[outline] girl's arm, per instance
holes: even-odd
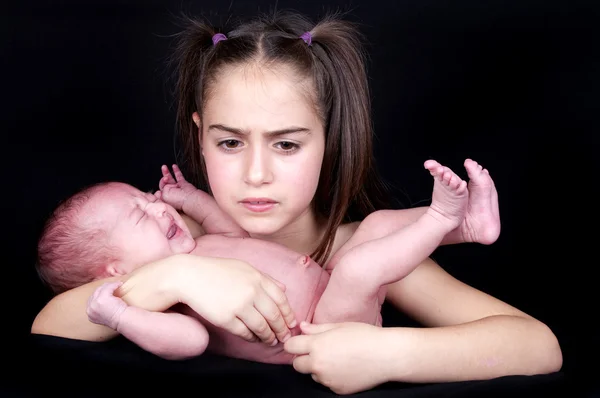
[[[126,281],[134,275],[138,275],[136,287],[128,296],[123,298],[127,304],[136,306],[151,311],[162,311],[167,309],[178,302],[176,288],[185,257],[179,255],[167,258],[145,266],[127,275],[99,280],[83,285],[60,294],[52,298],[42,309],[36,317],[32,325],[31,332],[35,334],[44,334],[76,339],[92,341],[106,341],[118,335],[118,333],[110,328],[90,322],[86,312],[87,301],[98,287],[107,282]]]
[[[530,375],[558,371],[562,365],[562,352],[556,337],[545,324],[517,309],[497,299],[459,281],[447,273],[432,260],[428,259],[404,279],[389,286],[387,299],[399,309],[425,326],[417,329],[391,328],[386,331],[389,335],[389,351],[397,354],[398,363],[403,366],[391,366],[392,379],[413,382],[430,382],[484,379],[508,375]]]
[[[529,375],[550,373],[560,370],[562,363],[562,353],[556,337],[545,324],[507,304],[455,279],[429,258],[404,279],[389,286],[387,299],[402,311],[423,324],[424,328],[390,327],[383,328],[356,322],[325,324],[301,325],[303,334],[289,338],[284,345],[285,351],[296,356],[292,364],[298,372],[311,374],[315,380],[339,394],[348,394],[366,390],[389,381],[423,383],[489,379],[509,375]]]
[[[152,311],[163,311],[178,303],[185,303],[208,322],[248,341],[260,340],[270,344],[276,339],[282,340],[295,325],[295,317],[283,289],[271,278],[244,262],[232,259],[203,257],[189,254],[180,254],[142,266],[129,274],[111,281],[120,280],[124,282],[114,293],[129,305]],[[103,341],[114,337],[117,333],[109,328],[89,322],[86,312],[87,300],[100,285],[109,280],[100,280],[65,292],[51,300],[36,317],[32,326],[32,332],[93,341]]]

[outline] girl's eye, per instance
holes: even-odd
[[[233,139],[228,139],[230,140],[225,140],[221,142],[218,143],[218,147],[219,146],[226,150],[232,150],[237,148],[240,146],[241,142],[237,140]]]
[[[298,144],[292,142],[286,141],[281,141],[276,144],[280,149],[286,152],[291,152],[296,150],[299,148]]]

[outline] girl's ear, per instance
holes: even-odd
[[[192,118],[194,122],[197,126],[199,129],[200,127],[200,121],[201,123],[200,117],[197,112],[194,112],[192,116]]]
[[[202,133],[200,129],[201,127],[201,120],[199,114],[196,112],[194,112],[192,116],[194,123],[197,125],[198,129],[198,139],[201,150],[201,156],[204,156],[202,144]]]

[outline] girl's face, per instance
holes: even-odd
[[[324,128],[308,94],[312,88],[307,82],[292,78],[294,72],[288,67],[266,68],[248,66],[226,69],[211,89],[203,111],[202,129],[200,141],[211,190],[219,206],[252,236],[265,237],[278,233],[292,232],[291,228],[305,228],[315,221],[311,204],[318,185],[325,144]],[[200,124],[199,116],[194,114],[195,123]]]

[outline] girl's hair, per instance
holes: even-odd
[[[101,183],[93,185],[78,192],[59,204],[45,223],[38,245],[37,261],[35,267],[40,279],[56,294],[63,292],[92,281],[103,275],[105,265],[116,260],[118,251],[108,245],[108,237],[106,231],[100,228],[93,228],[86,225],[84,206],[94,194],[105,187],[107,183]]]
[[[323,239],[311,257],[321,264],[329,255],[336,231],[341,223],[361,219],[373,211],[388,206],[384,199],[386,190],[375,168],[373,157],[373,138],[370,97],[366,69],[366,56],[362,43],[362,37],[354,23],[339,18],[339,14],[330,14],[314,25],[305,17],[295,13],[278,11],[270,14],[261,15],[245,22],[240,22],[231,30],[215,28],[201,20],[184,17],[185,26],[178,36],[172,61],[175,65],[177,105],[176,116],[188,174],[199,187],[210,192],[198,136],[198,128],[192,120],[192,114],[197,111],[200,115],[214,85],[224,68],[254,63],[269,66],[282,64],[293,68],[300,78],[305,77],[311,81],[315,91],[311,96],[325,129],[325,151],[319,183],[312,205],[317,215],[327,220]],[[225,34],[226,40],[213,42],[213,36],[218,33]]]

